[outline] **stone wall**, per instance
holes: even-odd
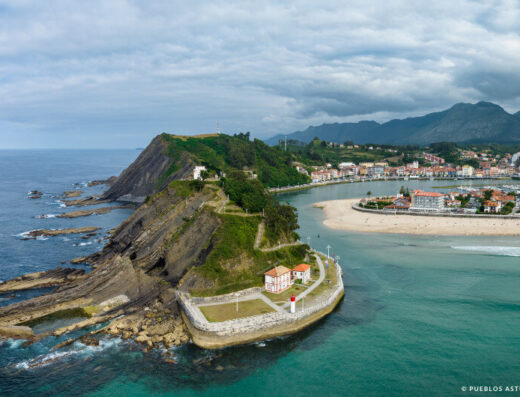
[[[178,291],[178,301],[187,317],[193,326],[198,330],[210,335],[217,337],[225,337],[247,335],[274,328],[298,323],[336,304],[338,298],[342,296],[344,292],[343,282],[341,277],[342,273],[340,267],[336,265],[338,283],[334,289],[318,299],[311,302],[304,310],[300,310],[295,313],[285,313],[278,312],[265,314],[244,318],[212,323],[207,321],[196,306],[198,303],[186,293]]]
[[[482,218],[488,218],[511,219],[520,219],[520,215],[497,215],[475,214],[459,214],[438,212],[423,212],[400,210],[381,210],[365,208],[360,207],[358,204],[352,204],[352,208],[357,211],[385,215],[400,215],[423,216],[447,217]]]

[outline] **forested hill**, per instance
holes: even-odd
[[[167,153],[173,159],[181,158],[183,153],[189,153],[197,164],[206,166],[211,174],[223,172],[227,173],[235,169],[249,171],[255,174],[265,187],[281,186],[298,184],[308,182],[308,177],[297,172],[291,164],[294,159],[292,155],[284,152],[278,148],[268,146],[262,141],[257,139],[250,141],[249,133],[243,134],[241,133],[233,136],[222,134],[193,137],[187,136],[178,136],[163,134],[162,138],[167,142]],[[167,177],[168,173],[174,173],[180,165],[174,165],[161,177]]]
[[[102,198],[108,200],[113,200],[141,202],[146,198],[162,190],[172,181],[192,178],[194,166],[203,165],[208,169],[207,177],[219,176],[223,173],[228,174],[234,170],[246,171],[251,174],[251,178],[257,178],[265,187],[284,186],[304,183],[309,181],[308,177],[297,172],[291,164],[296,159],[294,154],[286,153],[278,148],[268,146],[261,140],[250,141],[249,133],[231,136],[223,134],[219,134],[191,136],[180,136],[163,133],[155,137],[148,147],[142,151],[134,163],[122,172]]]
[[[322,140],[340,143],[351,141],[360,144],[367,143],[390,144],[411,144],[426,145],[436,142],[447,141],[461,143],[520,143],[520,112],[511,115],[498,105],[487,102],[480,102],[476,104],[459,103],[446,110],[417,117],[392,120],[382,124],[372,121],[363,121],[356,123],[343,123],[325,124],[289,134],[286,138],[306,142],[310,142],[315,136]],[[276,145],[285,135],[278,135],[267,140],[267,144]]]

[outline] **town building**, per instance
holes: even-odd
[[[486,200],[483,204],[485,214],[486,213],[499,213],[501,209],[501,203],[488,200]]]
[[[293,280],[300,279],[304,284],[310,281],[311,275],[311,266],[307,264],[299,264],[299,265],[294,268],[293,268],[292,272]]]
[[[202,179],[201,176],[202,171],[207,171],[206,167],[204,166],[195,166],[194,170],[193,171],[193,179]]]
[[[411,203],[410,210],[423,211],[440,211],[444,209],[444,195],[440,193],[432,192],[425,192],[421,190],[414,190],[411,195]]]
[[[278,293],[282,292],[287,289],[292,285],[291,273],[290,269],[284,266],[276,266],[276,267],[264,273],[265,280],[264,281],[265,291],[273,293]]]
[[[433,154],[424,152],[423,155],[424,159],[428,161],[433,164],[444,164],[445,162],[446,161],[442,158],[434,155]]]

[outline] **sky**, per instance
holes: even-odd
[[[256,138],[266,138],[279,133],[287,133],[328,122],[371,120],[381,121],[418,115],[447,108],[458,102],[492,101],[512,112],[520,111],[520,2],[487,0],[385,1],[273,1],[255,0],[169,1],[92,0],[86,1],[34,0],[0,0],[0,148],[133,148],[145,146],[157,134],[163,132],[182,134],[213,133],[219,128],[224,133],[250,132]]]

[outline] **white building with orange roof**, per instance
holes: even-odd
[[[276,267],[264,273],[264,281],[265,291],[273,293],[278,293],[282,292],[290,287],[292,283],[291,278],[291,269],[284,266],[276,266]]]
[[[293,280],[297,279],[301,279],[304,284],[310,281],[311,275],[311,266],[307,264],[299,264],[299,265],[294,268],[293,268],[292,272]]]
[[[427,192],[420,190],[414,190],[411,195],[411,205],[410,210],[423,211],[440,211],[444,209],[444,201],[445,195],[440,193],[434,192]]]

